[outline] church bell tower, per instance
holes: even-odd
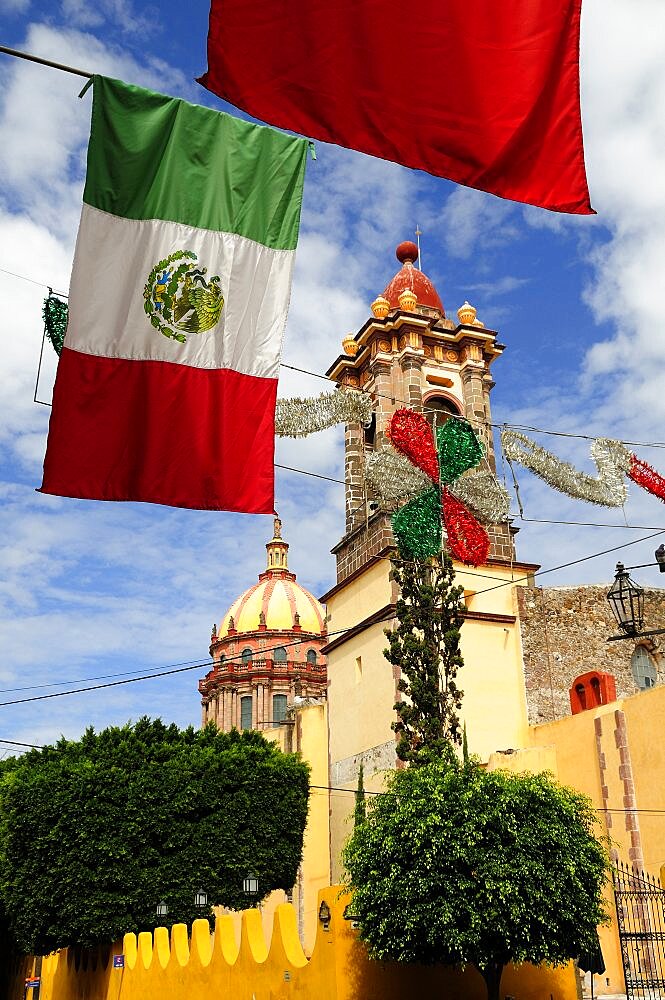
[[[407,406],[423,413],[429,421],[438,425],[452,414],[468,419],[485,446],[484,467],[496,472],[489,396],[494,384],[490,370],[493,362],[504,350],[495,333],[477,319],[476,309],[466,301],[457,311],[457,321],[448,318],[437,290],[427,276],[417,267],[418,247],[408,240],[397,247],[396,256],[402,266],[371,306],[373,314],[356,334],[343,339],[343,352],[326,373],[341,387],[360,388],[372,394],[373,414],[371,425],[347,424],[345,436],[346,526],[344,538],[333,549],[337,559],[337,584],[341,583],[394,543],[388,510],[375,510],[365,482],[365,464],[368,454],[388,444],[386,430],[394,410]],[[515,532],[507,523],[488,527],[491,544],[489,560],[509,563],[515,560],[513,536]]]

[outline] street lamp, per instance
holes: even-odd
[[[157,904],[156,911],[156,915],[159,919],[163,919],[167,917],[169,912],[167,904],[163,900]]]
[[[207,894],[204,889],[199,889],[194,896],[194,904],[197,909],[202,910],[206,908],[208,904],[208,898]]]
[[[611,607],[620,631],[627,637],[634,637],[642,630],[644,618],[644,590],[630,578],[629,574],[622,563],[618,562],[616,566],[616,573],[614,582],[610,590],[607,594],[607,599]]]
[[[258,898],[259,894],[259,881],[257,877],[248,874],[243,880],[243,893],[252,900]]]
[[[665,544],[661,543],[655,551],[655,556],[661,573],[665,572]]]

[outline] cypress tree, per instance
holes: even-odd
[[[391,726],[398,735],[397,756],[404,761],[415,763],[451,755],[452,747],[462,743],[459,715],[463,693],[456,684],[457,671],[464,665],[460,650],[460,629],[463,622],[463,588],[454,584],[454,570],[450,557],[443,551],[439,556],[427,561],[396,558],[392,560],[392,577],[399,587],[400,595],[396,603],[397,627],[385,632],[390,644],[384,653],[387,660],[402,671],[397,691],[406,697],[397,701],[394,707],[398,718]]]
[[[358,828],[365,820],[366,816],[366,809],[364,787],[364,772],[363,763],[361,762],[359,767],[357,789],[355,795],[354,822],[354,830]]]

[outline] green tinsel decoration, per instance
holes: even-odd
[[[68,303],[50,294],[44,301],[42,314],[45,325],[45,332],[57,355],[60,356],[63,345],[68,319]]]
[[[421,493],[406,504],[392,516],[391,521],[400,554],[404,558],[426,559],[436,555],[441,551],[442,543],[441,514],[441,497],[438,487],[433,487]]]
[[[471,425],[466,420],[450,419],[442,426],[438,427],[436,432],[440,474],[440,482],[445,485],[452,483],[463,473],[477,465],[483,456],[483,447]]]

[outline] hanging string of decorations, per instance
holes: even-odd
[[[372,401],[368,394],[352,390],[336,389],[331,392],[323,392],[317,397],[278,399],[276,404],[275,419],[275,432],[277,436],[299,438],[328,428],[340,423],[352,423],[357,422],[368,426],[372,417]]]
[[[51,293],[44,301],[42,309],[42,315],[44,322],[46,336],[59,357],[62,350],[68,320],[68,303],[59,298]]]
[[[505,429],[501,435],[501,443],[504,455],[509,462],[517,462],[530,470],[554,489],[570,497],[601,506],[612,507],[622,507],[627,498],[627,486],[624,479],[631,466],[630,452],[620,443],[612,439],[600,438],[591,444],[591,456],[598,470],[598,476],[594,477],[579,471],[569,463],[558,458],[520,432]]]

